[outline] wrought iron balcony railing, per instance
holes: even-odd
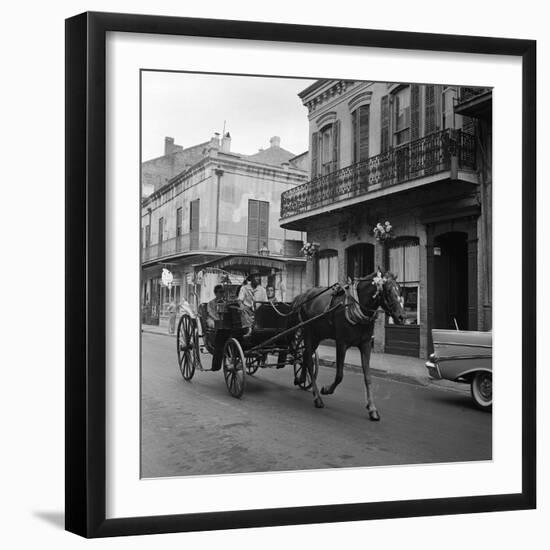
[[[188,233],[142,248],[142,263],[148,263],[156,260],[169,259],[184,253],[196,251],[218,251],[222,253],[259,253],[259,250],[250,251],[247,236],[224,233],[201,232],[193,240]],[[264,243],[269,255],[293,257],[301,256],[300,249],[302,245],[302,241],[293,241],[280,238],[270,238]]]
[[[456,159],[458,169],[475,169],[475,141],[473,135],[457,130],[447,129],[424,137],[362,161],[317,178],[284,192],[281,197],[281,218],[288,218],[342,200],[367,194],[373,190],[391,186],[411,180],[450,170],[452,157]]]
[[[461,103],[469,100],[475,97],[484,94],[492,89],[489,87],[461,87],[459,93],[458,102]]]

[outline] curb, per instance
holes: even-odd
[[[400,373],[397,373],[371,367],[370,370],[373,376],[405,382],[425,387],[432,385],[432,382],[427,376],[426,379]],[[140,332],[173,338],[176,336],[174,335],[166,333],[142,328]],[[362,367],[348,363],[344,363],[344,369],[361,374],[362,372]],[[319,361],[319,365],[331,368],[335,368],[335,362],[333,361],[320,358]]]

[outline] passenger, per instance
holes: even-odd
[[[258,274],[251,274],[240,289],[238,299],[241,305],[242,318],[242,324],[244,328],[249,328],[248,335],[249,333],[254,321],[254,302],[267,302],[266,290],[261,286]]]
[[[225,300],[225,296],[224,289],[223,285],[219,284],[214,287],[214,293],[215,295],[214,299],[210,300],[207,305],[207,318],[206,320],[208,328],[215,328],[215,321],[221,320],[220,310]]]
[[[267,301],[274,302],[276,301],[275,289],[273,285],[269,285],[266,287],[266,291]]]

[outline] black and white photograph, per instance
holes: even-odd
[[[421,83],[146,70],[140,72],[140,229],[141,254],[140,281],[141,379],[140,460],[142,478],[155,478],[492,461],[492,314],[492,89],[444,82]]]

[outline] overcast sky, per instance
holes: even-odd
[[[206,141],[216,132],[222,132],[224,123],[232,138],[231,150],[239,153],[252,154],[263,148],[269,147],[269,138],[276,135],[281,137],[281,146],[296,155],[308,149],[308,126],[307,111],[297,94],[311,84],[313,80],[221,75],[208,75],[192,73],[142,72],[142,157],[144,161],[164,154],[164,136],[172,136],[177,144],[187,147]]]

